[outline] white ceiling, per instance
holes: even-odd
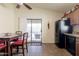
[[[64,12],[72,9],[74,5],[75,7],[75,5],[79,3],[28,3],[29,6],[30,4],[31,8],[33,6],[43,8],[53,10],[61,12]]]
[[[79,3],[27,3],[28,5],[32,7],[33,10],[33,6],[40,8],[43,8],[56,11],[60,12],[64,12],[63,13],[70,10],[77,4]],[[8,4],[4,3],[6,4],[0,3],[0,6],[1,4],[4,8],[6,5],[10,5]]]

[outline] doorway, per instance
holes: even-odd
[[[42,19],[27,19],[27,32],[29,33],[28,38],[28,42],[30,42],[32,46],[33,45],[41,45],[42,41]]]

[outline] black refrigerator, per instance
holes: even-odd
[[[72,33],[73,31],[73,26],[71,25],[70,18],[67,18],[63,20],[59,20],[55,22],[55,41],[56,45],[60,48],[65,48],[65,37],[64,33]]]

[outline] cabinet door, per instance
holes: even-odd
[[[75,24],[74,23],[74,14],[72,12],[69,16],[69,17],[71,21],[71,25]]]
[[[76,55],[79,56],[79,42],[77,42],[76,47]]]
[[[76,38],[76,55],[79,56],[79,38]]]
[[[79,24],[79,9],[75,11],[68,15],[66,16],[71,19],[71,24]]]
[[[71,36],[67,36],[66,39],[66,49],[73,55],[75,55],[75,38]]]
[[[73,13],[73,24],[79,24],[79,9],[74,12]]]

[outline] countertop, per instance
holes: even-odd
[[[76,34],[64,33],[66,35],[75,37],[79,37],[79,34]]]

